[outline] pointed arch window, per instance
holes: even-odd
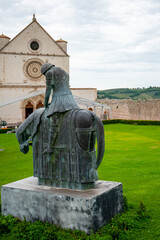
[[[44,105],[40,100],[40,102],[38,102],[37,106],[36,104],[36,109],[44,107]]]
[[[33,111],[33,104],[30,102],[28,102],[25,107],[25,118],[29,117],[29,116]]]

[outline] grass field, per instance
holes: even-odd
[[[127,197],[128,201],[134,205],[138,205],[139,201],[143,201],[144,203],[151,212],[151,219],[149,229],[144,230],[139,233],[139,239],[160,239],[160,126],[142,126],[119,124],[113,125],[105,125],[105,135],[106,149],[104,158],[102,163],[99,169],[99,178],[105,180],[122,182],[123,186],[124,195]]]
[[[160,126],[141,126],[122,124],[110,124],[104,126],[105,130],[105,154],[101,165],[98,171],[99,173],[99,179],[104,180],[122,182],[124,195],[127,197],[129,203],[136,207],[138,207],[140,201],[142,201],[150,212],[151,217],[145,228],[135,232],[135,238],[133,235],[131,239],[141,239],[156,240],[160,239]],[[0,151],[0,185],[4,184],[33,175],[32,174],[32,150],[26,155],[22,154],[19,150],[19,147],[14,134],[0,134],[0,148],[5,150]],[[100,239],[99,237],[94,239]]]

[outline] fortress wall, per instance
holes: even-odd
[[[112,99],[98,99],[98,102],[102,103],[106,103],[108,106],[112,107],[112,119],[121,119],[140,120],[160,120],[160,99],[156,100],[147,100],[139,101],[141,100],[135,101],[126,99],[122,100]]]

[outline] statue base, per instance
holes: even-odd
[[[94,188],[95,184],[94,182],[88,183],[78,183],[66,181],[58,180],[53,180],[42,178],[38,178],[38,184],[40,185],[52,187],[57,188],[63,188],[77,190],[85,190],[89,189]]]
[[[38,220],[45,221],[55,224],[63,228],[76,229],[89,233],[93,230],[94,232],[100,227],[104,225],[115,215],[122,212],[123,208],[123,200],[122,185],[121,183],[104,181],[96,181],[94,188],[83,191],[51,187],[38,185],[38,178],[34,177],[30,177],[25,179],[1,186],[2,210],[2,215],[6,215],[10,214],[15,217],[19,218],[21,221],[25,217],[27,221],[34,221]]]

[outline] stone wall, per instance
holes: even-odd
[[[112,119],[121,119],[140,120],[160,120],[160,100],[147,100],[139,101],[141,100],[135,101],[126,99],[122,100],[112,99],[99,99],[98,102],[103,103],[105,103],[112,108]]]

